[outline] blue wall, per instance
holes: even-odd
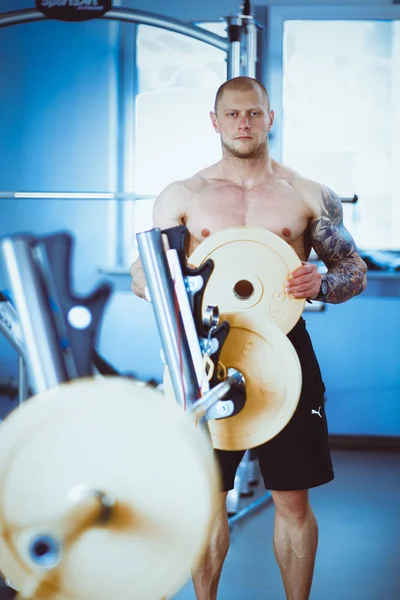
[[[44,21],[0,29],[0,132],[0,153],[1,157],[0,182],[2,190],[59,191],[92,191],[112,189],[114,185],[116,152],[115,147],[116,93],[118,24],[101,21],[81,24]]]
[[[116,85],[118,78],[118,24],[102,22],[71,24],[47,22],[0,29],[0,190],[106,191],[115,189],[117,152],[116,123],[118,116]],[[400,435],[400,281],[387,292],[391,280],[371,280],[368,293],[343,305],[329,307],[322,313],[307,313],[306,318],[327,387],[327,408],[331,433],[358,434]],[[105,200],[0,200],[0,236],[26,231],[40,235],[66,229],[74,235],[76,243],[73,267],[75,292],[87,293],[104,278],[99,270],[109,265],[112,252],[109,243],[110,223],[113,217],[112,206]],[[121,371],[134,373],[144,379],[162,376],[158,337],[150,305],[137,299],[130,291],[130,278],[126,275],[112,276],[115,291],[106,311],[99,342],[100,352]],[[220,14],[236,13],[239,2],[225,0],[222,6],[209,2],[175,2],[154,2],[154,12],[161,12],[168,5],[169,13],[182,18],[217,18]],[[16,356],[5,340],[0,337],[0,379],[16,375]],[[2,0],[1,10],[16,10],[15,0]],[[152,4],[136,2],[126,5],[152,11]],[[8,286],[0,267],[0,290]],[[0,412],[6,413],[13,405],[4,400]],[[18,7],[31,7],[33,2],[19,2]]]

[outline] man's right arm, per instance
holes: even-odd
[[[153,227],[163,230],[180,225],[185,221],[185,188],[183,182],[174,182],[168,186],[157,198],[154,205],[153,214]],[[146,280],[141,261],[139,257],[133,264],[130,269],[130,273],[132,278],[132,291],[138,296],[144,299],[148,299],[146,289]]]

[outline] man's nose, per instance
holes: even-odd
[[[247,130],[250,128],[250,124],[249,119],[247,116],[242,116],[244,117],[240,117],[239,122],[239,129],[243,130]]]

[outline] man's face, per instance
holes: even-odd
[[[267,147],[267,135],[272,126],[274,117],[273,111],[268,111],[267,101],[259,88],[246,91],[225,90],[219,102],[216,115],[213,111],[210,115],[215,131],[220,134],[222,144],[226,151],[237,158],[251,158],[263,155]]]

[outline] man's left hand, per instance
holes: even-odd
[[[303,262],[302,266],[293,271],[287,283],[287,293],[297,299],[315,299],[319,293],[321,285],[321,275],[318,271],[316,265],[304,262]]]

